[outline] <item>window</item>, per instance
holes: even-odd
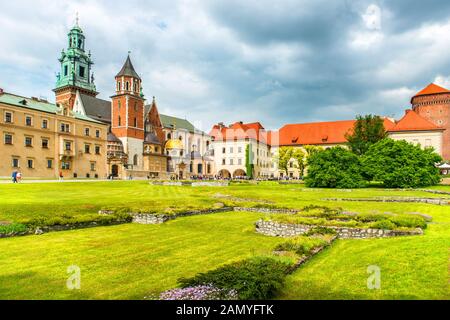
[[[222,153],[225,154],[226,152],[226,148],[224,148],[226,147],[222,148]]]
[[[25,137],[25,146],[28,147],[32,147],[32,137]]]
[[[46,148],[48,148],[49,140],[45,138],[43,138],[42,141],[42,148],[48,149]]]
[[[238,165],[242,165],[242,160],[240,157],[238,160]]]
[[[120,91],[121,89],[121,83],[119,80],[117,83],[117,91]],[[120,106],[120,101],[119,104]]]
[[[95,154],[98,155],[100,154],[100,146],[95,146]]]
[[[89,128],[85,128],[84,132],[85,130],[85,136],[89,136],[90,134],[90,129]]]
[[[155,153],[158,153],[159,151],[158,147],[155,146]]]
[[[30,116],[26,116],[25,121],[26,126],[32,126],[32,117]]]
[[[137,118],[134,118],[134,127],[137,128]]]
[[[118,104],[118,109],[120,112],[121,107],[121,103],[119,99]]]
[[[70,170],[70,162],[68,161],[62,161],[61,164],[61,169],[66,170]]]
[[[137,88],[137,84],[135,81],[134,86],[134,91],[137,92],[138,92]]]
[[[129,83],[127,80],[126,85],[126,91],[129,91]]]
[[[226,159],[224,159],[226,158],[222,159],[222,165],[225,165],[226,163]]]
[[[233,147],[230,147],[230,153],[233,153]]]
[[[96,138],[100,138],[100,130],[96,130],[95,132]]]
[[[13,143],[13,138],[12,134],[6,133],[4,136],[4,143],[10,145],[14,144]]]
[[[168,140],[171,139],[171,133],[169,133],[168,132],[167,137]]]
[[[67,141],[65,143],[65,149],[66,151],[70,151],[71,149],[71,142]]]
[[[91,171],[95,171],[96,169],[96,162],[91,162],[90,165],[90,169]]]
[[[89,144],[85,144],[85,149],[84,147],[85,151],[84,149],[85,153],[89,154],[90,152],[90,145]]]
[[[27,167],[31,169],[35,166],[32,165],[34,165],[34,161],[31,159],[27,159]]]
[[[235,164],[234,163],[233,159],[229,159],[229,164],[231,165]]]
[[[121,126],[121,118],[119,115],[118,120],[118,126]]]
[[[14,122],[12,120],[12,113],[10,112],[5,112],[4,122],[6,123],[10,123]]]
[[[136,153],[133,158],[133,165],[137,166],[138,164],[138,156]]]
[[[19,168],[19,159],[17,158],[13,158],[12,161],[12,167],[17,168]]]
[[[79,69],[79,76],[83,78],[85,77],[85,68],[84,66],[80,66]]]
[[[66,64],[64,67],[64,76],[67,76],[68,74],[68,67]]]
[[[134,105],[134,111],[137,112],[138,108],[137,102],[135,102]]]
[[[65,123],[61,123],[60,126],[60,131],[63,132],[70,132],[70,125]]]
[[[47,129],[48,127],[48,120],[47,119],[43,119],[42,122],[42,127],[43,129]]]
[[[238,153],[242,153],[242,147],[238,147]]]
[[[53,160],[51,159],[47,159],[47,168],[50,169],[53,167]]]

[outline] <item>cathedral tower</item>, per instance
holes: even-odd
[[[128,155],[129,163],[133,169],[141,169],[143,163],[142,159],[143,155],[144,127],[144,104],[145,100],[142,92],[141,79],[134,69],[129,54],[124,65],[115,78],[116,82],[116,94],[112,97],[111,131],[123,142],[124,150]]]
[[[95,97],[97,96],[96,87],[94,83],[94,77],[92,73],[92,67],[93,63],[91,59],[91,54],[85,52],[85,37],[81,28],[78,26],[78,17],[76,24],[68,34],[68,47],[67,51],[62,50],[60,59],[61,69],[57,76],[56,86],[54,90],[56,97],[56,103],[68,106],[73,110],[73,107],[77,91],[83,94]]]

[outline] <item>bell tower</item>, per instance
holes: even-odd
[[[72,110],[75,99],[76,92],[94,97],[98,95],[94,81],[94,77],[92,73],[92,68],[93,62],[91,59],[91,54],[85,52],[85,37],[82,30],[79,26],[77,15],[76,24],[68,34],[68,46],[67,51],[62,50],[59,60],[61,67],[60,71],[57,75],[57,82],[54,90],[56,97],[56,103],[68,105]]]
[[[144,122],[144,106],[145,100],[142,91],[141,79],[135,70],[129,54],[122,68],[115,78],[116,93],[112,97],[111,131],[123,142],[124,150],[128,155],[129,163],[133,169],[142,169],[143,161]]]

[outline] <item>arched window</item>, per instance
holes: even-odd
[[[119,80],[117,83],[117,91],[120,91],[121,89],[121,83]]]
[[[171,138],[171,133],[168,133],[167,135],[167,139],[170,140]]]
[[[136,153],[133,158],[133,165],[137,166],[138,164],[138,156]]]
[[[129,91],[129,83],[127,80],[126,85],[126,91]]]
[[[137,92],[137,84],[138,83],[134,82],[134,91]]]

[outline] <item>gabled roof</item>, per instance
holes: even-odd
[[[184,129],[189,131],[190,132],[194,132],[195,128],[193,124],[188,121],[188,120],[170,116],[166,115],[160,114],[160,118],[163,126],[165,128],[173,128],[174,125],[177,129]]]
[[[29,98],[8,93],[3,93],[0,97],[0,103],[9,104],[18,107],[49,113],[53,114],[57,114],[60,110],[57,105],[41,99]],[[88,121],[98,123],[102,123],[94,119],[88,115],[86,115],[74,112],[73,114],[76,119]]]
[[[342,144],[347,142],[346,133],[351,134],[356,120],[344,120],[342,121],[318,122],[295,124],[288,124],[284,126],[278,131],[269,132],[268,136],[271,145],[289,146],[292,145],[319,145]],[[388,131],[396,124],[387,118],[383,119],[385,130]]]
[[[257,122],[251,123],[236,122],[227,127],[221,124],[214,125],[209,135],[213,137],[217,141],[226,141],[244,139],[253,139],[259,142],[268,143],[267,133],[261,123]]]
[[[142,80],[136,72],[134,68],[129,55],[128,56],[122,68],[118,74],[117,73],[116,77],[128,76],[136,78],[140,80]]]
[[[441,128],[424,118],[412,110],[406,110],[405,115],[397,122],[396,122],[395,126],[386,131],[391,132],[414,131],[427,131],[440,130],[444,130],[444,128]]]
[[[433,83],[432,83],[417,93],[414,97],[426,95],[438,94],[445,93],[450,93],[450,91],[444,88]]]
[[[89,117],[102,122],[111,123],[111,102],[90,96],[82,94],[80,94],[81,100],[86,113]]]

